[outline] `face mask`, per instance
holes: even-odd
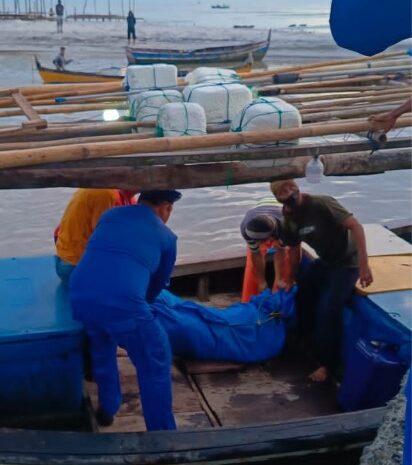
[[[293,209],[297,207],[298,205],[299,192],[294,192],[282,203],[289,209]]]

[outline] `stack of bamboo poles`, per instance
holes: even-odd
[[[149,134],[137,134],[131,131],[140,126],[152,126],[132,121],[67,123],[48,123],[47,127],[24,127],[13,125],[0,126],[0,187],[37,187],[49,185],[129,188],[138,184],[141,188],[158,187],[188,187],[249,182],[303,175],[305,165],[310,157],[322,154],[327,174],[351,174],[410,168],[410,139],[391,140],[387,149],[371,156],[369,142],[329,144],[299,147],[272,149],[266,152],[256,148],[237,150],[224,147],[248,144],[264,144],[305,137],[319,137],[338,134],[364,133],[372,128],[367,119],[368,115],[392,110],[410,96],[410,63],[398,54],[381,54],[376,57],[306,65],[243,75],[244,80],[272,79],[275,74],[279,83],[260,86],[256,90],[263,95],[279,95],[299,109],[304,124],[301,128],[256,132],[232,133],[215,133],[228,127],[209,126],[207,136],[172,138],[156,138]],[[99,111],[111,108],[121,109],[126,106],[125,97],[117,83],[36,86],[0,91],[0,118],[28,115]],[[398,120],[397,127],[412,126],[410,115]],[[264,168],[244,160],[268,160]],[[281,83],[287,73],[298,73],[291,77],[295,82]],[[55,98],[66,99],[64,104],[56,105]],[[215,147],[214,151],[198,152]],[[99,166],[98,159],[107,159]],[[11,98],[18,92],[21,98]]]

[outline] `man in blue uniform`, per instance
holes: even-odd
[[[69,291],[74,317],[84,323],[90,343],[93,375],[98,387],[99,406],[96,419],[103,426],[110,425],[121,404],[121,393],[116,354],[118,345],[125,349],[137,370],[141,401],[147,430],[176,429],[172,408],[171,375],[171,353],[167,335],[154,316],[149,305],[168,283],[176,258],[176,236],[166,225],[173,208],[173,203],[182,197],[179,192],[172,190],[142,191],[137,205],[113,208],[103,214],[89,241],[85,252],[72,274]]]

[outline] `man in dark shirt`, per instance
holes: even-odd
[[[322,365],[309,376],[314,381],[324,381],[328,376],[330,370],[335,367],[339,359],[342,325],[343,308],[359,277],[362,288],[369,286],[373,280],[368,261],[364,231],[362,225],[341,205],[334,198],[327,196],[317,196],[301,193],[296,183],[292,180],[271,182],[271,191],[278,201],[283,204],[283,214],[284,218],[282,239],[285,246],[290,246],[291,266],[296,277],[300,258],[299,244],[304,241],[315,250],[319,258],[313,261],[298,279],[299,288],[297,302],[301,326],[304,332],[313,332],[318,359]]]
[[[130,41],[132,37],[133,39],[133,43],[135,43],[136,37],[135,27],[136,23],[136,19],[132,11],[129,11],[127,18],[127,38],[130,45]]]
[[[56,5],[55,8],[56,13],[57,29],[57,33],[63,33],[63,23],[64,11],[64,7],[61,2],[61,0],[58,0]]]

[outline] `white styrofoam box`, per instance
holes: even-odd
[[[244,107],[233,119],[231,125],[231,131],[237,132],[250,131],[260,131],[277,129],[294,128],[301,127],[302,123],[301,116],[297,108],[281,99],[276,97],[259,97]],[[298,139],[293,141],[282,141],[279,143],[298,143]]]
[[[189,85],[194,85],[199,83],[210,82],[231,82],[236,81],[240,79],[239,75],[234,71],[230,69],[219,68],[213,67],[198,67],[191,72],[186,75],[185,80]]]
[[[162,106],[159,112],[157,122],[157,133],[165,137],[169,137],[187,135],[203,135],[207,133],[206,124],[206,116],[204,110],[199,104],[184,102],[182,103],[168,103]]]
[[[184,99],[188,102],[198,103],[205,109],[206,117],[208,123],[219,123],[231,121],[236,114],[240,112],[242,108],[252,100],[252,94],[248,87],[242,84],[234,83],[206,83],[190,86],[186,86],[183,92]]]
[[[129,97],[129,105],[130,115],[139,122],[146,121],[151,121],[156,122],[158,113],[162,105],[169,103],[183,102],[183,96],[179,91],[171,89],[162,90],[147,91],[137,94],[131,94]]]
[[[128,86],[131,90],[142,89],[146,90],[171,87],[177,86],[177,67],[169,64],[155,64],[153,65],[132,65],[127,67],[124,83],[124,87]]]

